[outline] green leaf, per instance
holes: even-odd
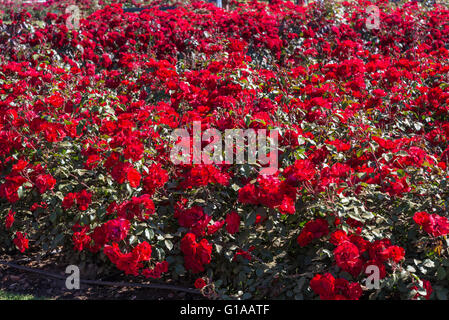
[[[79,135],[81,134],[83,129],[86,122],[85,118],[84,120],[83,118],[78,124],[76,128],[76,132],[78,136]]]
[[[440,266],[437,271],[437,279],[439,280],[443,280],[446,276],[446,272],[445,268],[444,268]]]
[[[169,240],[165,239],[167,240],[164,241],[165,245],[170,252],[173,248],[173,243]]]

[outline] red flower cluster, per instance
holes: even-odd
[[[143,268],[143,262],[149,262],[151,258],[152,248],[147,242],[143,242],[136,246],[131,252],[127,253],[122,253],[117,243],[113,242],[112,245],[105,245],[103,250],[106,255],[116,266],[120,270],[124,271],[128,275],[132,275],[137,276],[141,268]],[[158,271],[166,270],[165,265],[161,265],[163,266],[158,267]],[[145,275],[149,275],[148,271],[145,271]]]
[[[85,190],[75,193],[68,193],[64,198],[62,203],[62,207],[67,210],[71,208],[75,203],[75,201],[77,205],[79,210],[83,211],[87,210],[91,202],[92,196],[92,194]]]
[[[276,208],[283,214],[295,214],[295,205],[297,189],[289,184],[286,180],[280,181],[278,177],[272,176],[260,175],[257,180],[258,185],[256,186],[253,184],[249,183],[239,190],[238,200],[242,203],[247,204],[256,205],[260,204],[269,208]]]
[[[307,246],[313,239],[317,239],[327,235],[329,232],[329,227],[328,223],[325,219],[320,218],[307,222],[301,232],[297,239],[297,243],[302,247]]]
[[[180,226],[187,228],[193,233],[198,236],[204,236],[206,227],[212,218],[204,212],[203,208],[199,206],[195,206],[191,208],[187,209],[182,209],[182,206],[178,206],[175,210],[174,217],[177,218]]]
[[[181,241],[181,250],[184,255],[184,260],[186,269],[190,270],[194,273],[198,273],[204,271],[204,265],[210,263],[211,259],[212,249],[212,245],[206,239],[202,239],[200,242],[196,242],[196,236],[192,233],[187,233]]]
[[[440,216],[436,214],[429,214],[426,212],[416,212],[413,218],[416,224],[420,226],[429,234],[435,237],[441,236],[445,235],[449,233],[449,220],[445,217]]]
[[[323,274],[325,275],[317,274],[310,282],[310,286],[315,293],[319,295],[321,300],[358,300],[362,294],[362,289],[360,284],[354,282],[350,282],[345,279],[341,278],[336,279],[329,273]]]
[[[404,259],[405,252],[403,248],[392,245],[390,240],[388,239],[377,240],[372,243],[362,238],[361,236],[354,234],[348,236],[343,230],[336,230],[331,236],[331,241],[336,247],[333,252],[336,263],[341,269],[349,273],[354,277],[359,276],[362,271],[369,265],[375,265],[379,267],[380,273],[380,278],[384,278],[386,274],[384,263],[390,261],[397,263],[403,259]]]
[[[11,210],[10,210],[7,216],[6,215],[5,223],[5,227],[6,229],[10,229],[12,226],[14,222],[14,217],[16,213]]]
[[[240,220],[240,216],[234,211],[230,212],[232,213],[227,214],[226,219],[226,231],[231,234],[234,234],[238,232],[239,230]]]

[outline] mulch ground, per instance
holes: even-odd
[[[168,290],[145,288],[105,286],[80,284],[80,290],[70,290],[66,288],[65,280],[53,278],[31,272],[20,270],[0,264],[0,290],[11,293],[20,294],[30,294],[38,298],[47,299],[88,300],[192,300],[205,299],[202,296],[183,292]],[[55,262],[49,259],[42,261],[31,260],[25,261],[8,256],[0,256],[1,260],[27,267],[65,276],[64,272],[65,266],[58,266]],[[129,281],[118,275],[107,279],[107,281],[118,282]]]

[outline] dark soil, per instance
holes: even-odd
[[[11,267],[0,264],[0,290],[10,293],[31,295],[41,299],[90,300],[192,300],[205,299],[201,295],[197,295],[189,293],[169,290],[115,286],[107,286],[80,284],[80,290],[74,289],[72,290],[66,289],[65,280],[50,277],[32,272],[24,271]],[[24,261],[19,259],[18,257],[0,256],[0,260],[35,269],[48,272],[62,276],[69,276],[64,273],[65,266],[59,266],[49,259],[45,261],[28,260]],[[109,277],[106,281],[117,282],[134,282],[124,278],[122,274],[114,277]],[[148,280],[142,283],[150,283]]]

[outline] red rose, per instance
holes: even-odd
[[[328,224],[327,220],[320,218],[318,218],[318,219],[307,222],[297,239],[298,244],[301,246],[306,246],[311,240],[319,238],[328,234],[329,232]]]
[[[310,282],[310,286],[315,293],[319,295],[322,300],[327,300],[331,299],[334,295],[335,278],[329,273],[327,273],[323,275],[318,274],[314,276],[314,277]]]
[[[198,246],[196,252],[196,256],[197,258],[202,264],[206,264],[210,263],[211,259],[212,249],[212,245],[208,243],[207,239],[202,239],[198,244]]]
[[[124,155],[125,159],[131,159],[136,162],[140,160],[143,156],[144,148],[143,144],[140,141],[134,140],[127,145],[124,151]]]
[[[10,210],[6,217],[5,222],[5,227],[6,229],[10,229],[11,228],[13,223],[14,223],[14,217],[16,213],[11,210]]]
[[[238,201],[245,204],[258,204],[258,192],[254,184],[248,184],[243,187],[244,188],[239,189],[238,197]]]
[[[196,250],[197,246],[196,239],[195,235],[193,233],[189,233],[185,235],[181,241],[181,251],[187,256],[193,256],[196,254]]]
[[[393,261],[397,263],[403,259],[404,259],[405,254],[405,250],[401,247],[397,246],[389,246],[384,252],[384,253],[388,258],[388,259]]]
[[[162,168],[160,164],[154,164],[148,168],[148,172],[149,170],[148,176],[145,177],[143,181],[143,187],[146,193],[153,195],[157,188],[163,187],[168,180],[168,176],[167,172],[163,169]]]
[[[206,286],[206,283],[204,279],[200,278],[196,279],[196,280],[194,284],[195,288],[200,289],[201,289]]]
[[[341,278],[335,280],[335,290],[336,294],[341,295],[346,300],[358,300],[362,294],[363,292],[361,287],[359,283],[350,283],[348,280]]]
[[[332,233],[329,241],[333,244],[337,246],[343,242],[348,241],[349,241],[349,238],[344,230],[338,230]]]
[[[305,181],[309,181],[313,179],[316,173],[314,163],[309,160],[305,160],[299,159],[291,166],[287,167],[284,171],[284,175],[287,179],[286,181],[293,186],[297,186],[301,182]]]
[[[362,294],[362,289],[359,283],[353,282],[350,283],[348,280],[341,278],[336,279],[329,273],[323,275],[317,274],[310,282],[310,286],[314,292],[320,295],[320,299],[325,300],[358,300]]]
[[[56,180],[50,175],[45,175],[42,174],[38,175],[35,181],[35,184],[41,194],[48,190],[52,190],[54,187],[56,183]]]
[[[422,211],[424,212],[416,212],[413,218],[413,219],[418,225],[422,226],[428,223],[430,219],[430,215],[426,212]]]
[[[76,194],[74,193],[68,193],[64,198],[62,202],[62,207],[66,210],[72,207],[76,198]]]
[[[184,264],[185,268],[195,274],[196,273],[202,272],[204,271],[204,267],[202,263],[199,261],[193,256],[185,256],[184,259]]]
[[[300,234],[297,239],[297,243],[302,247],[307,246],[314,238],[312,233],[308,231],[303,230]]]
[[[360,254],[359,250],[356,245],[350,242],[344,242],[337,246],[337,247],[334,251],[334,255],[337,265],[343,270],[348,272],[354,276],[356,276],[360,273],[362,266],[362,261],[360,258]]]
[[[26,233],[24,234],[21,232],[16,232],[15,238],[13,241],[16,246],[21,253],[25,252],[26,249],[28,249],[28,239],[26,239]]]
[[[431,295],[433,291],[431,284],[428,280],[422,280],[423,282],[423,286],[426,291],[426,295],[424,297],[428,300],[429,300]],[[413,299],[417,299],[420,295],[421,294],[417,293],[416,294]],[[413,285],[412,290],[418,290],[418,287]]]
[[[104,229],[108,239],[114,242],[119,242],[125,239],[128,233],[131,224],[128,220],[121,218],[117,218],[112,220],[107,221],[104,225]]]
[[[431,216],[430,214],[429,222],[423,226],[424,230],[428,233],[435,237],[441,236],[445,235],[449,233],[449,223],[447,218],[440,216],[436,214],[432,214]]]
[[[151,259],[152,249],[151,245],[144,241],[136,246],[133,250],[133,254],[137,261],[148,261]]]
[[[380,239],[382,240],[377,240],[370,244],[369,247],[369,255],[371,259],[378,260],[382,262],[384,262],[389,259],[388,258],[388,253],[386,249],[391,246],[391,241],[388,239]]]
[[[87,245],[91,242],[91,238],[86,233],[86,231],[82,230],[84,231],[75,232],[72,237],[72,239],[74,243],[74,249],[77,251],[82,251],[86,245]]]
[[[127,178],[129,182],[131,187],[136,188],[140,185],[140,181],[141,177],[140,173],[135,169],[134,168],[130,168],[127,173]]]
[[[213,224],[209,226],[208,227],[207,234],[210,235],[214,234],[215,233],[220,229],[222,228],[225,223],[225,220],[219,220],[221,221],[217,221]]]

